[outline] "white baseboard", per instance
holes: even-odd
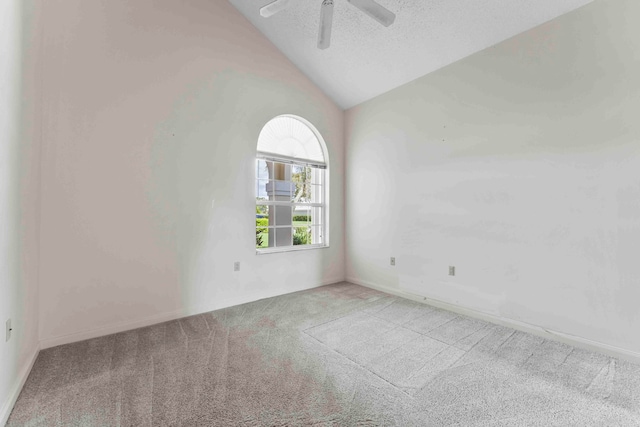
[[[5,401],[0,409],[0,426],[5,426],[13,408],[27,379],[36,360],[40,350],[39,346],[37,345],[29,361],[20,371],[18,376]]]
[[[267,289],[263,291],[255,292],[237,297],[221,300],[212,305],[210,304],[206,304],[192,307],[188,314],[186,316],[198,314],[212,311],[234,306],[257,301],[264,299],[303,291],[316,288],[322,286],[343,282],[345,278],[339,278],[337,279],[330,279],[308,285],[305,285],[292,290],[292,289],[279,288],[275,289]]]
[[[363,286],[408,299],[451,311],[460,314],[508,327],[576,347],[600,353],[635,363],[640,365],[640,353],[565,333],[560,332],[528,323],[486,313],[473,309],[449,303],[436,299],[421,295],[413,294],[402,290],[390,288],[352,277],[347,277],[345,281],[355,284]]]
[[[40,348],[45,349],[71,343],[113,334],[156,324],[176,319],[184,316],[183,311],[172,311],[140,319],[116,323],[111,325],[70,334],[40,340]]]
[[[140,319],[118,323],[103,327],[85,331],[41,340],[35,350],[28,364],[24,366],[19,375],[6,400],[0,409],[0,427],[5,425],[34,364],[40,350],[84,340],[121,332],[198,314],[281,295],[298,292],[344,281],[344,278],[323,280],[322,282],[304,286],[294,290],[278,289],[272,289],[253,293],[234,298],[218,301],[213,304],[202,305],[198,307],[164,313]]]
[[[198,305],[170,312],[167,312],[144,318],[121,322],[102,327],[65,335],[43,339],[40,342],[40,348],[45,349],[57,346],[100,337],[169,321],[189,316],[216,310],[286,294],[297,292],[344,281],[343,277],[335,280],[328,280],[310,285],[303,286],[295,290],[285,289],[268,289],[264,291],[247,294],[238,297],[219,300],[212,303]]]

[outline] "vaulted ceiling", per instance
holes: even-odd
[[[268,18],[260,17],[259,9],[273,0],[228,0],[299,68],[342,108],[349,108],[541,24],[588,3],[593,0],[376,0],[382,5],[396,14],[396,21],[389,27],[384,27],[357,9],[345,0],[335,0],[331,46],[324,51],[317,48],[318,27],[322,0],[292,0],[286,9]]]

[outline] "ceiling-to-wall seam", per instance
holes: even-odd
[[[38,296],[38,307],[37,312],[38,316],[36,324],[38,333],[38,342],[40,342],[40,273],[41,269],[40,263],[42,248],[42,174],[43,163],[42,161],[44,149],[43,145],[44,137],[44,72],[45,68],[44,43],[45,22],[44,19],[45,14],[41,10],[44,6],[44,2],[38,2],[43,4],[36,9],[39,11],[38,28],[39,33],[37,54],[40,56],[40,65],[36,71],[40,73],[39,78],[40,82],[39,93],[39,102],[37,108],[40,131],[40,136],[38,140],[38,180],[37,215],[36,223],[37,225],[36,235],[38,240],[38,245],[36,253],[37,258],[36,263],[36,289]]]
[[[347,277],[347,266],[348,252],[347,248],[348,234],[348,228],[346,220],[347,218],[347,206],[348,200],[346,192],[347,188],[347,144],[348,144],[346,127],[347,121],[347,109],[342,109],[342,133],[343,145],[342,149],[343,169],[343,183],[342,181],[343,189],[342,188],[343,196],[343,206],[342,215],[343,229],[342,244],[344,249],[343,256],[343,266],[344,270],[343,275],[345,281]]]
[[[36,233],[37,237],[36,264],[37,268],[36,275],[37,305],[37,333],[38,343],[41,339],[41,325],[42,321],[41,310],[41,300],[40,296],[41,284],[42,234],[43,185],[44,149],[44,119],[45,81],[46,57],[44,53],[44,38],[46,30],[46,23],[44,9],[46,2],[37,0],[39,15],[38,25],[39,29],[39,36],[37,54],[40,58],[36,71],[39,72],[39,104],[36,109],[40,134],[37,142],[38,150],[38,166],[37,171],[38,175],[37,200],[37,208],[36,220],[37,228]]]

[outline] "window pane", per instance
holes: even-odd
[[[280,247],[291,246],[292,242],[292,229],[288,227],[283,228],[275,228],[275,240],[276,238],[275,246]]]
[[[324,243],[323,234],[322,236],[323,231],[323,227],[321,226],[311,226],[313,227],[308,227],[310,228],[311,244],[320,244]]]
[[[272,162],[268,162],[264,160],[258,158],[256,163],[257,165],[256,177],[257,179],[268,180],[269,178],[269,167]]]
[[[295,187],[293,183],[289,181],[275,180],[274,182],[273,180],[268,182],[266,185],[265,191],[269,199],[269,200],[280,201],[291,201]]]
[[[256,162],[256,199],[260,202],[269,201],[269,205],[256,205],[256,248],[268,248],[312,245],[324,243],[325,206],[313,207],[306,204],[324,204],[324,170],[306,165],[267,161],[259,159]]]
[[[256,200],[269,200],[269,193],[268,189],[271,188],[271,182],[267,180],[257,180],[256,183]]]
[[[323,212],[324,214],[324,208],[322,207],[315,207],[311,208],[311,224],[314,225],[320,225],[324,223]]]
[[[295,206],[294,208],[293,221],[293,225],[297,227],[298,226],[304,226],[311,225],[311,207],[307,206]]]
[[[275,221],[273,225],[289,225],[289,226],[293,223],[292,212],[291,206],[274,206],[275,217]]]
[[[271,247],[269,243],[269,235],[273,233],[271,228],[263,227],[256,227],[256,248],[264,248]]]
[[[269,178],[273,180],[285,181],[290,179],[289,177],[290,175],[291,165],[283,163],[277,162],[271,162],[269,169],[270,174]]]
[[[273,207],[266,205],[256,205],[256,226],[265,227],[271,225],[273,225],[269,223],[270,214],[274,213],[273,212]]]
[[[292,167],[292,175],[299,175],[303,177],[307,177],[310,181],[311,177],[311,169],[316,169],[310,166],[293,164],[291,167]]]
[[[311,202],[311,184],[312,168],[308,166],[292,165],[291,178],[294,185],[294,200],[298,203],[306,203]]]
[[[310,193],[311,191],[311,202],[314,203],[322,203],[324,202],[323,193],[323,186],[318,184],[313,184],[312,183]]]
[[[256,205],[256,248],[263,248],[270,247],[269,240],[270,230],[268,229],[269,223],[269,217],[273,210],[273,206],[268,206]]]
[[[296,186],[294,182],[290,181],[286,181],[282,183],[283,189],[283,193],[287,193],[287,200],[290,201],[294,200],[296,196]]]
[[[311,234],[311,227],[297,227],[293,228],[293,237],[293,245],[307,245],[312,243]]]

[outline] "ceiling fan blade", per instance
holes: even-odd
[[[327,49],[330,45],[334,5],[333,0],[323,0],[321,8],[321,15],[319,31],[318,38],[318,49]]]
[[[396,16],[395,14],[379,4],[373,0],[347,0],[347,1],[378,22],[386,27],[390,26],[395,20]]]
[[[276,0],[266,5],[260,9],[260,15],[265,18],[268,18],[286,8],[290,0]]]

